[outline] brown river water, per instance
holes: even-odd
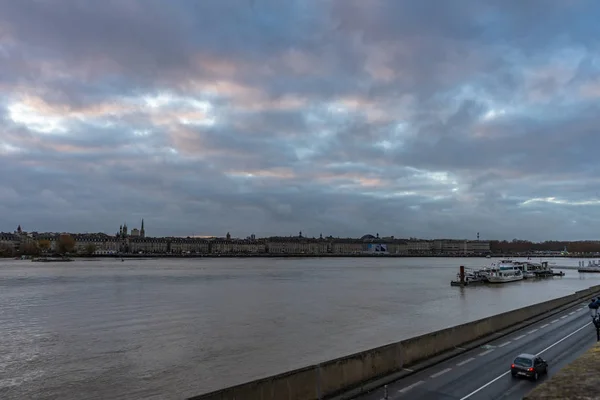
[[[459,265],[482,266],[495,260],[449,258],[206,259],[103,260],[77,261],[69,263],[33,263],[29,261],[0,260],[0,399],[179,399],[356,352],[413,336],[569,294],[600,283],[600,274],[581,274],[569,269],[565,277],[539,281],[524,281],[489,287],[450,288],[449,281],[455,277]],[[558,265],[577,265],[577,260],[550,259]]]

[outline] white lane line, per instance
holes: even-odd
[[[420,384],[426,383],[423,381],[419,381],[402,389],[397,392],[400,393],[404,393],[412,389],[417,386],[422,385]]]
[[[494,352],[494,349],[490,349],[490,350],[485,351],[479,354],[479,356],[484,356],[492,352],[493,350]]]
[[[458,366],[462,366],[476,359],[474,358],[470,358],[468,359],[463,361],[456,364]]]
[[[513,338],[513,340],[517,340],[521,339],[527,335],[524,334],[522,335],[521,335],[517,337]]]
[[[414,372],[414,370],[406,368],[404,368],[404,370],[410,372]]]
[[[554,323],[558,322],[558,319],[551,321],[551,324]]]
[[[575,314],[575,311],[571,312],[567,315],[571,315]]]
[[[504,373],[491,381],[484,385],[459,400],[465,400],[482,390],[488,386],[492,384],[500,379],[505,376],[509,374],[510,374],[511,371],[509,370]]]
[[[539,328],[541,329],[546,327],[549,326],[549,322],[548,324],[543,325]]]
[[[458,400],[465,400],[489,386],[500,379],[507,375],[512,371],[509,370],[494,379]],[[541,354],[560,343],[592,324],[592,321],[583,326],[549,346],[535,355],[537,356],[541,355]]]
[[[430,378],[435,378],[440,376],[452,370],[452,368],[447,368],[443,370],[431,375]]]
[[[581,327],[575,331],[564,337],[558,341],[544,349],[535,355],[537,356],[541,355],[543,353],[553,347],[572,336],[582,330],[588,326],[592,324],[592,322],[588,322],[588,323]]]
[[[463,351],[467,349],[460,347],[455,347],[456,349],[463,350]]]
[[[497,346],[499,348],[500,348],[508,345],[512,342],[510,341],[503,343]]]
[[[531,334],[536,332],[537,330],[538,332],[538,329],[534,329],[528,332],[527,333],[527,334]]]
[[[565,315],[561,317],[559,318],[561,319],[567,318],[567,315]]]

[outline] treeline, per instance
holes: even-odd
[[[534,242],[515,239],[511,241],[490,241],[490,249],[492,253],[523,253],[540,251],[545,252],[558,252],[566,250],[570,253],[591,253],[600,252],[600,241],[577,241],[573,242],[563,241],[556,241]]]
[[[33,240],[20,243],[17,247],[15,247],[5,243],[0,243],[0,257],[11,257],[24,255],[29,256],[37,256],[41,254],[51,252],[51,242],[45,238],[40,240]],[[57,242],[57,247],[54,251],[60,254],[67,254],[73,252],[75,249],[75,241],[71,235],[67,234],[61,234]],[[88,254],[93,254],[95,247],[93,244],[88,244],[85,249]]]

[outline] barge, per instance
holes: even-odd
[[[460,272],[457,274],[456,279],[450,282],[451,286],[467,286],[494,283],[505,283],[519,281],[525,279],[537,279],[554,277],[556,276],[561,277],[565,275],[564,271],[555,272],[550,268],[547,261],[536,263],[527,261],[523,262],[507,260],[502,260],[497,263],[492,264],[491,267],[486,267],[479,269],[460,267]],[[597,270],[592,272],[600,272],[600,266],[598,266]]]

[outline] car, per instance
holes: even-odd
[[[539,356],[524,353],[517,356],[514,360],[511,366],[511,373],[513,378],[524,377],[535,380],[537,380],[541,374],[547,374],[548,370],[548,362]]]

